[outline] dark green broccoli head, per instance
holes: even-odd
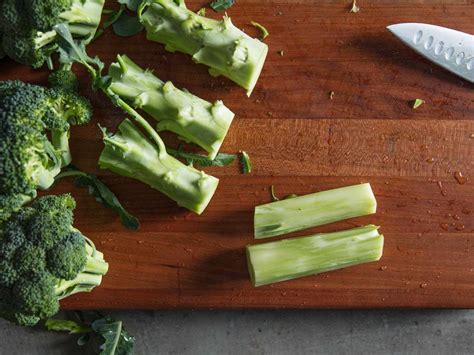
[[[71,70],[61,69],[53,72],[49,75],[48,80],[51,87],[57,89],[61,89],[69,91],[78,92],[79,83],[76,75]]]
[[[67,131],[70,129],[70,125],[79,125],[86,124],[90,121],[92,114],[92,107],[89,101],[85,98],[71,91],[62,89],[52,89],[48,92],[50,93],[48,109],[44,117],[43,121],[50,130]]]
[[[59,310],[59,300],[75,292],[88,291],[100,284],[102,277],[107,271],[107,266],[100,253],[94,253],[94,248],[82,234],[72,226],[75,201],[69,194],[58,196],[47,196],[36,199],[29,207],[24,207],[15,212],[3,223],[0,235],[0,316],[21,325],[34,325],[40,319],[53,316]]]
[[[33,68],[37,68],[41,67],[49,56],[57,50],[57,46],[55,42],[56,34],[54,31],[43,33],[32,30],[31,31],[27,31],[10,36],[5,34],[2,41],[3,49],[6,55],[21,64],[32,66]]]
[[[29,219],[29,236],[31,241],[35,244],[41,246],[46,250],[50,250],[59,242],[66,238],[71,231],[71,226],[73,223],[73,211],[75,207],[75,200],[69,195],[63,195],[59,197],[51,195],[35,200],[31,206],[37,212]]]
[[[72,4],[72,0],[23,0],[25,7],[28,11],[25,14],[28,18],[30,25],[39,31],[45,32],[51,30],[53,26],[61,22],[60,17],[61,13],[69,9]]]
[[[69,129],[71,124],[81,124],[86,123],[90,120],[92,112],[91,106],[88,100],[73,92],[55,89],[50,89],[17,81],[5,81],[0,83],[0,152],[0,190],[3,196],[0,200],[0,222],[4,213],[1,201],[8,201],[8,196],[16,195],[24,200],[35,197],[37,188],[46,189],[50,187],[54,181],[54,177],[60,172],[61,167],[66,165],[70,162],[69,137]],[[48,135],[48,130],[52,131],[50,142]],[[68,155],[68,159],[63,158]]]
[[[54,291],[57,281],[52,275],[44,272],[31,272],[30,274],[24,275],[16,281],[12,288],[12,295],[15,299],[15,303],[21,314],[33,315],[41,319],[42,318],[50,317],[57,313],[59,309],[59,304]]]

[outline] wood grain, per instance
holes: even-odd
[[[178,207],[158,192],[138,182],[96,169],[102,145],[96,123],[113,128],[126,116],[110,104],[104,96],[90,90],[88,76],[81,76],[82,91],[95,104],[94,124],[73,129],[72,146],[75,164],[85,170],[98,173],[142,224],[139,232],[125,231],[112,211],[100,207],[84,190],[74,187],[71,181],[62,181],[51,193],[72,192],[78,203],[76,222],[78,228],[94,240],[110,262],[110,270],[101,287],[90,294],[74,295],[63,302],[64,308],[291,308],[474,307],[474,168],[472,158],[474,151],[474,87],[419,57],[401,44],[386,31],[386,25],[401,22],[428,22],[474,33],[474,5],[472,1],[360,1],[361,13],[348,13],[349,1],[271,0],[240,0],[229,12],[236,24],[253,34],[258,34],[249,24],[252,19],[268,27],[270,52],[265,69],[252,97],[247,99],[243,90],[224,79],[211,79],[204,67],[193,64],[186,55],[166,53],[160,44],[147,42],[142,34],[131,40],[124,40],[108,33],[90,47],[90,52],[109,62],[119,53],[126,53],[141,65],[153,68],[158,76],[209,100],[222,99],[237,115],[223,148],[225,152],[248,151],[255,169],[251,175],[240,175],[237,164],[223,169],[205,169],[221,179],[217,193],[205,214],[199,217]],[[380,206],[376,215],[333,224],[289,235],[305,235],[319,231],[332,231],[369,223],[380,224],[386,242],[383,259],[379,262],[255,289],[251,286],[246,269],[244,246],[253,242],[253,206],[270,201],[269,186],[274,185],[278,195],[301,194],[343,186],[360,182],[371,182]],[[4,59],[1,63],[0,79],[21,79],[45,84],[47,70],[32,70]],[[425,99],[427,104],[413,111],[407,102],[416,98]],[[459,170],[469,179],[462,186],[453,177]],[[177,145],[176,139],[169,134],[163,134],[169,145]],[[189,6],[197,10],[205,1],[193,1]],[[335,92],[333,100],[328,99],[330,90]]]

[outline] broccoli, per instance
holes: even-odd
[[[224,140],[233,119],[234,115],[221,101],[210,103],[188,92],[177,89],[171,82],[163,82],[149,70],[144,70],[134,63],[131,59],[124,55],[119,55],[116,62],[111,64],[109,68],[109,75],[111,79],[110,89],[133,106],[144,110],[159,122],[157,127],[158,131],[169,130],[177,134],[185,139],[198,145],[205,149],[209,154],[210,160],[215,158]]]
[[[104,65],[99,58],[92,58],[88,56],[83,45],[75,42],[66,26],[61,25],[57,26],[62,53],[61,57],[63,64],[77,62],[83,65],[91,75],[94,87],[102,90],[111,100],[113,104],[123,110],[138,124],[140,128],[136,127],[128,118],[119,125],[119,132],[114,135],[103,129],[105,147],[99,159],[99,167],[108,169],[124,176],[137,179],[160,191],[180,205],[200,214],[204,211],[216,191],[219,181],[218,179],[183,163],[168,154],[164,142],[156,131],[138,112],[110,89],[111,80],[100,75]]]
[[[99,158],[99,166],[110,170],[124,176],[137,179],[160,191],[180,205],[189,209],[198,214],[203,212],[212,198],[218,184],[218,179],[194,168],[184,164],[167,153],[164,144],[158,135],[154,136],[151,141],[130,120],[125,119],[118,127],[119,132],[113,135],[108,133],[104,130],[104,140],[105,147]]]
[[[54,183],[54,178],[60,171],[62,167],[69,164],[71,160],[68,141],[70,125],[87,123],[90,119],[92,111],[89,101],[74,92],[58,87],[49,89],[41,86],[29,84],[19,81],[2,81],[0,87],[0,220],[8,216],[10,210],[15,210],[24,203],[36,196],[36,189],[48,189]],[[48,130],[51,134],[51,142],[48,138]]]
[[[138,9],[138,15],[141,22],[144,26],[149,40],[165,44],[167,50],[172,52],[177,51],[191,55],[194,61],[210,67],[209,73],[214,76],[223,75],[247,90],[247,95],[250,96],[259,77],[268,52],[268,46],[264,43],[249,36],[233,25],[229,17],[225,16],[222,21],[219,21],[201,16],[187,9],[184,0],[177,1],[173,0],[148,0],[142,2]]]
[[[59,309],[59,300],[79,292],[89,292],[95,287],[101,285],[102,277],[108,270],[108,264],[104,261],[103,254],[97,250],[92,242],[73,226],[73,211],[76,205],[74,199],[68,194],[58,196],[49,195],[37,199],[28,207],[24,207],[13,213],[0,224],[0,317],[25,326],[35,325],[39,320],[53,316]]]
[[[67,23],[73,36],[83,39],[87,43],[91,41],[100,23],[104,0],[44,0],[40,1],[24,0],[1,0],[0,5],[0,36],[0,43],[3,48],[0,52],[0,58],[2,52],[21,64],[29,65],[35,68],[40,68],[57,49],[57,34],[53,27],[58,24]]]

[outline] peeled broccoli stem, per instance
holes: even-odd
[[[249,97],[254,88],[263,67],[268,51],[268,46],[264,43],[249,36],[233,25],[229,17],[225,16],[223,20],[219,21],[201,16],[187,9],[183,0],[178,3],[173,0],[149,0],[142,2],[138,9],[139,19],[146,29],[148,39],[164,44],[166,49],[171,52],[178,51],[191,55],[194,61],[209,66],[209,73],[214,76],[223,75],[246,89]]]
[[[378,231],[378,227],[373,225],[337,232],[317,234],[309,236],[289,239],[255,245],[247,246],[247,254],[248,268],[252,283],[255,287],[282,281],[339,269],[360,264],[379,260],[383,254],[384,237]]]
[[[80,292],[89,292],[97,286],[101,284],[102,280],[102,276],[106,274],[108,270],[108,263],[104,261],[103,253],[97,251],[93,243],[88,238],[84,237],[86,246],[87,260],[84,269],[72,280],[59,280],[55,288],[55,293],[59,300]],[[78,229],[72,228],[74,231],[78,232]]]
[[[148,70],[144,70],[137,65],[129,57],[118,55],[116,63],[112,63],[109,68],[109,75],[112,80],[109,89],[134,106],[142,109],[149,114],[159,122],[157,126],[158,131],[167,130],[174,132],[185,139],[198,145],[207,151],[210,159],[214,159],[218,152],[226,136],[233,119],[234,115],[221,101],[210,103],[190,93],[178,89],[169,81],[165,83],[155,76]]]

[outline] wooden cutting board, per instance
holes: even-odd
[[[94,122],[88,126],[74,128],[72,134],[74,163],[84,170],[98,173],[132,213],[141,220],[141,228],[137,233],[125,230],[114,213],[97,204],[84,190],[74,187],[71,181],[63,181],[50,192],[57,194],[71,191],[78,201],[76,226],[97,243],[110,263],[110,270],[101,287],[88,294],[73,296],[62,302],[66,309],[121,308],[293,308],[474,307],[474,86],[426,61],[404,46],[385,29],[386,25],[402,22],[426,22],[474,33],[474,2],[467,0],[450,1],[388,0],[357,1],[361,9],[357,15],[349,12],[351,1],[267,0],[239,0],[229,13],[235,24],[256,37],[259,33],[248,23],[253,20],[265,25],[271,33],[267,40],[270,50],[264,71],[251,98],[246,98],[244,91],[227,80],[210,78],[204,66],[195,65],[186,55],[166,53],[161,44],[147,42],[142,34],[132,39],[121,39],[108,32],[88,50],[109,64],[117,53],[126,53],[140,65],[153,68],[158,76],[209,100],[222,99],[237,115],[222,150],[226,152],[248,151],[255,170],[249,175],[241,175],[237,164],[227,168],[205,169],[222,180],[217,193],[203,216],[193,215],[142,183],[98,170],[97,161],[102,145],[96,123],[113,128],[126,116],[114,108],[104,96],[89,89],[89,80],[81,68],[83,93],[92,100],[95,109]],[[245,246],[253,243],[253,207],[270,201],[269,187],[274,184],[277,195],[302,194],[353,184],[371,182],[379,204],[377,215],[324,226],[290,235],[306,235],[318,231],[333,231],[370,223],[379,224],[385,237],[384,257],[379,262],[259,288],[252,288],[246,269]],[[3,60],[1,64],[0,79],[21,79],[36,83],[46,83],[47,70],[34,70]],[[408,103],[417,98],[425,99],[427,103],[416,111]],[[468,180],[462,185],[453,176],[460,171]],[[198,10],[206,1],[189,3],[192,9]],[[164,134],[170,145],[177,144],[172,135]]]

